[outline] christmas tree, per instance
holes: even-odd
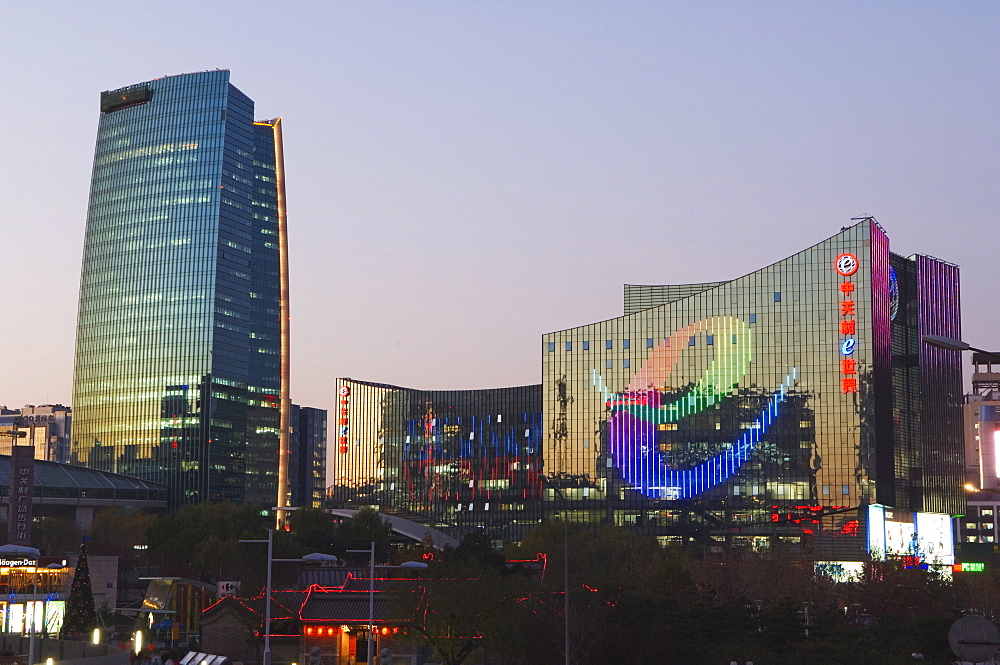
[[[67,604],[66,615],[62,630],[63,637],[74,636],[87,636],[98,625],[86,551],[86,537],[80,547],[80,552]]]

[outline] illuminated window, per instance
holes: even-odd
[[[847,496],[850,494],[849,487],[848,485],[842,485],[842,494],[843,496]]]

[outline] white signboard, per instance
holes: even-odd
[[[241,583],[238,581],[219,581],[218,586],[219,596],[233,595],[237,595],[239,591]]]

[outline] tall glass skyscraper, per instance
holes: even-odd
[[[218,70],[162,78],[102,93],[81,278],[74,376],[74,433],[70,456],[75,463],[167,483],[172,507],[208,500],[283,506],[287,502],[288,396],[288,305],[284,178],[280,119],[254,122],[254,102],[230,83],[230,71]]]

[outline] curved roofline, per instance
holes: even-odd
[[[650,310],[668,306],[695,296],[700,296],[739,280],[791,259],[833,239],[842,234],[862,224],[876,225],[884,234],[884,230],[873,217],[868,217],[849,226],[845,226],[837,233],[800,250],[788,256],[779,259],[732,279],[722,281],[717,286],[663,305],[659,305],[643,310],[629,314],[622,315],[558,330],[542,333],[542,339],[549,335],[554,335],[622,319],[633,316]],[[696,282],[695,284],[713,282]],[[660,285],[647,285],[651,287]]]

